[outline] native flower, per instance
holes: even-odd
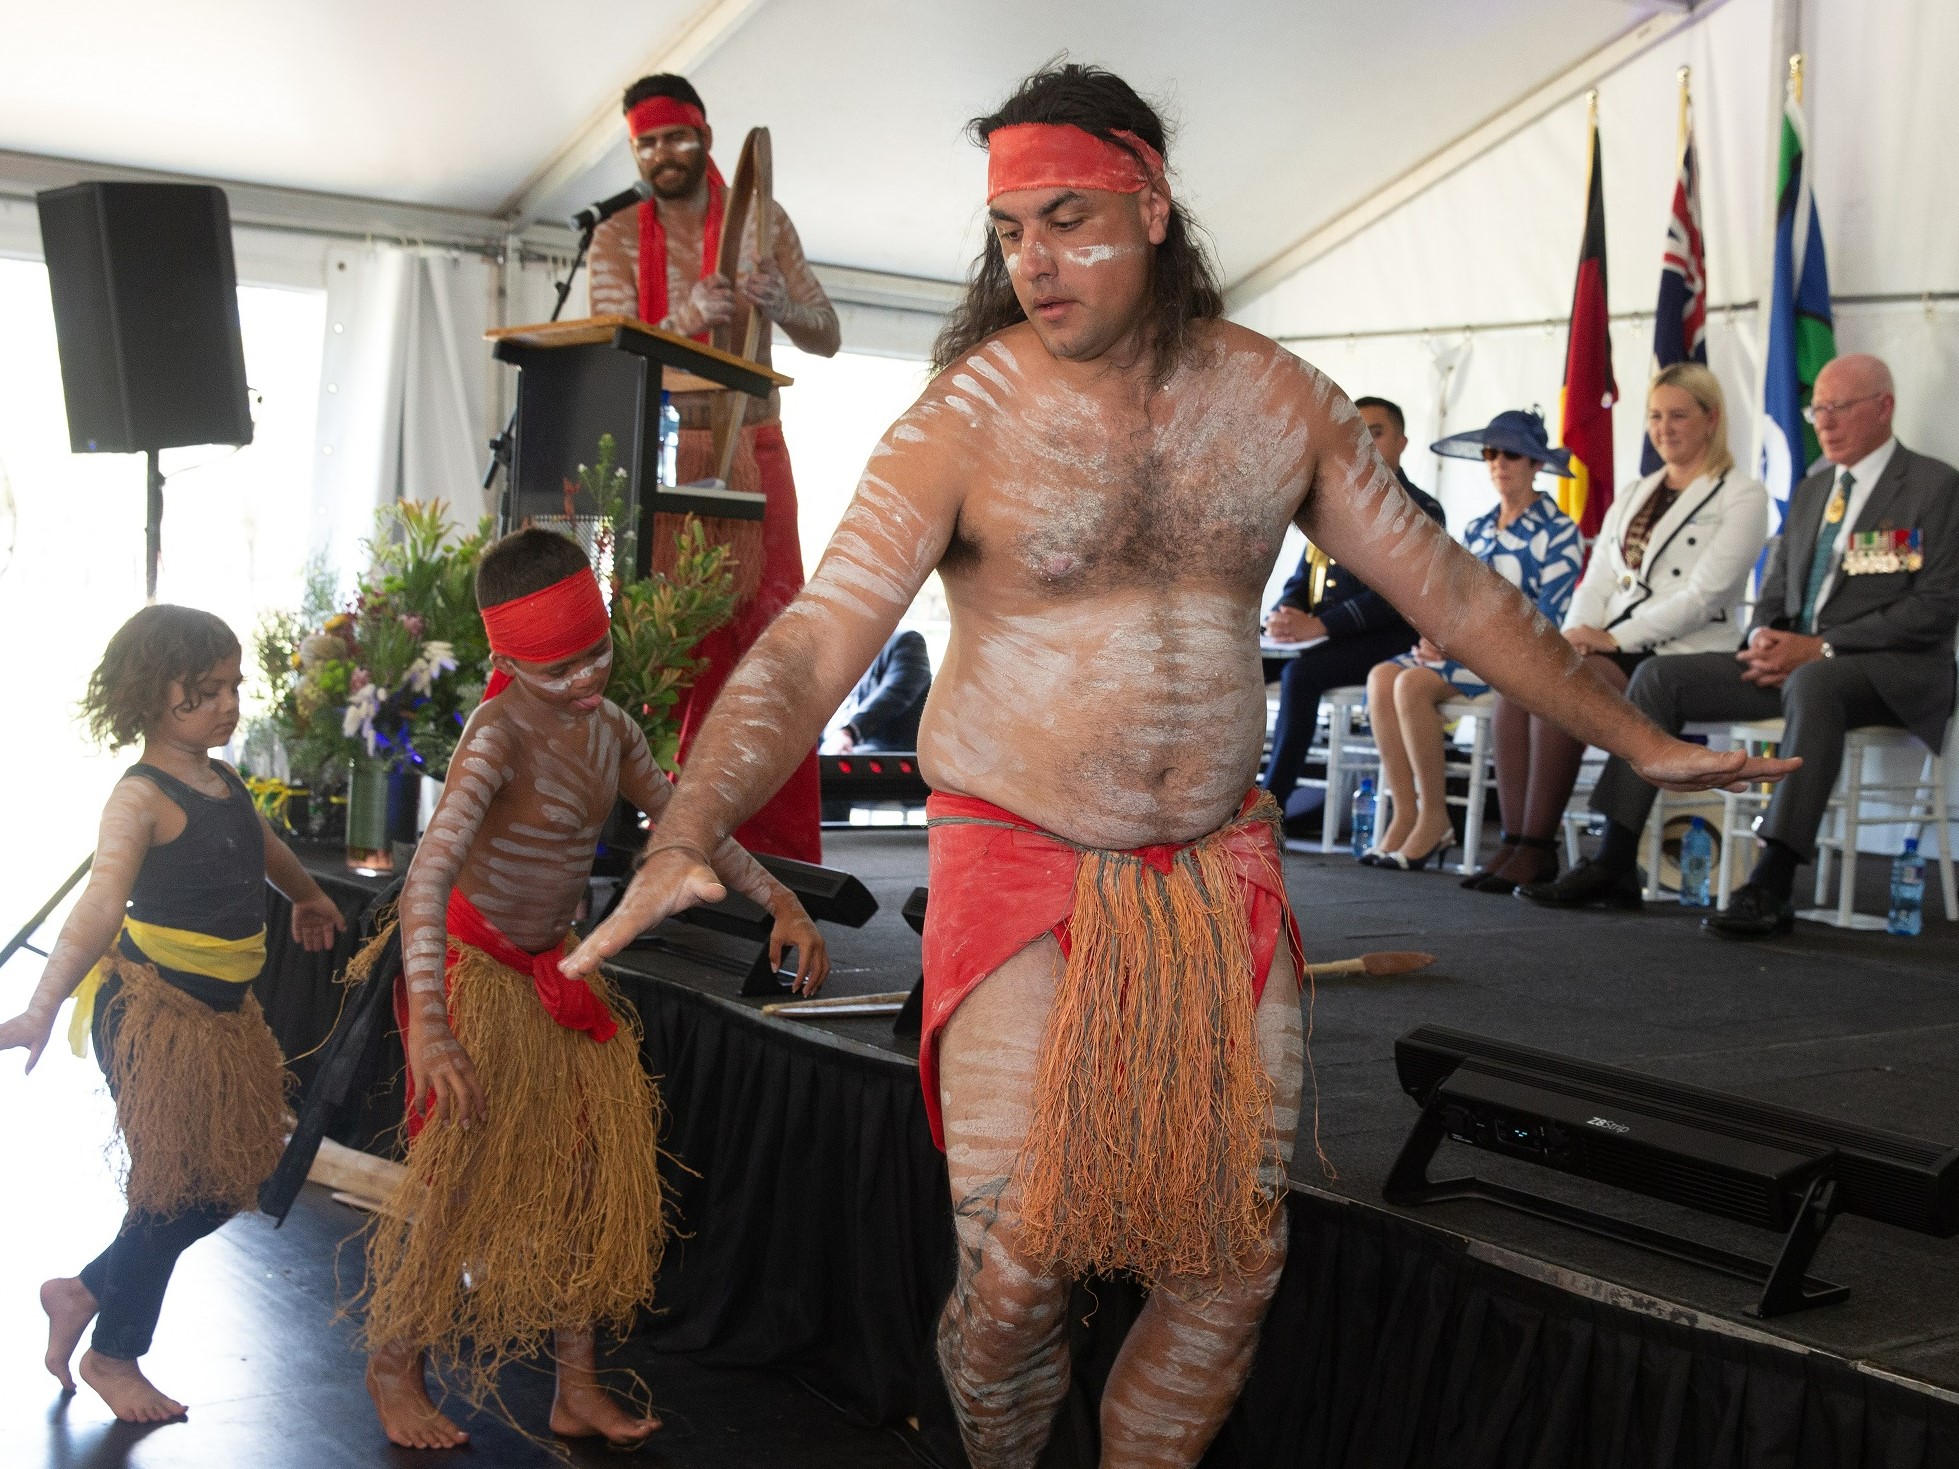
[[[360,737],[370,758],[377,755],[379,736],[373,723],[381,708],[384,692],[371,682],[367,682],[353,689],[342,718],[342,734],[348,738]]]
[[[428,695],[436,680],[442,673],[454,670],[458,666],[452,645],[445,641],[433,640],[424,643],[420,655],[409,665],[405,675],[406,686],[418,695]]]

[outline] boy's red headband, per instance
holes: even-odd
[[[1131,131],[1116,130],[1114,135],[1129,145],[1128,149],[1069,124],[1026,123],[997,128],[987,138],[989,156],[987,202],[1006,192],[1035,188],[1070,187],[1133,194],[1153,184],[1167,192],[1162,154]]]
[[[654,96],[636,104],[626,112],[629,135],[636,138],[655,129],[674,126],[687,126],[703,131],[707,125],[705,115],[701,108],[669,96]]]
[[[481,609],[491,651],[525,662],[548,663],[565,659],[592,647],[609,634],[610,620],[597,579],[588,568],[572,574],[536,592]],[[483,696],[486,700],[499,694],[510,680],[499,671],[493,674]]]

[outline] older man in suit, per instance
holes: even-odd
[[[1875,356],[1853,355],[1830,362],[1818,376],[1810,411],[1825,459],[1796,489],[1742,650],[1652,659],[1637,670],[1626,696],[1664,728],[1677,733],[1687,721],[1786,719],[1781,755],[1802,757],[1803,767],[1779,786],[1760,825],[1761,853],[1748,882],[1734,892],[1728,911],[1704,918],[1702,927],[1726,937],[1757,938],[1789,930],[1792,922],[1795,869],[1815,856],[1815,837],[1838,773],[1848,729],[1873,724],[1904,726],[1936,749],[1954,705],[1954,631],[1959,622],[1959,470],[1901,446],[1891,431],[1895,394],[1889,369]],[[1518,895],[1547,906],[1640,907],[1635,852],[1656,791],[1616,757],[1608,762],[1592,801],[1609,822],[1600,854],[1552,882],[1524,886]]]

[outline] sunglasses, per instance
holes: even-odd
[[[1485,462],[1494,462],[1500,458],[1506,462],[1523,460],[1530,457],[1518,452],[1486,445],[1482,450],[1482,457]]]

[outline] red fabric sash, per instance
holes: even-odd
[[[586,981],[565,976],[560,967],[564,946],[534,955],[517,947],[488,921],[457,886],[453,888],[445,914],[449,939],[478,949],[505,966],[531,976],[536,994],[548,1016],[563,1028],[583,1032],[598,1044],[610,1040],[618,1029],[616,1019]],[[452,945],[446,956],[452,966],[459,958]]]
[[[659,201],[656,197],[638,204],[639,218],[638,274],[640,319],[656,327],[669,315],[666,233],[659,217]],[[705,173],[709,199],[703,225],[700,265],[700,279],[716,273],[725,207],[726,183],[710,156]],[[705,331],[696,334],[694,339],[707,344],[711,335]]]
[[[1069,928],[1079,849],[1006,810],[976,797],[934,792],[927,801],[928,818],[968,818],[967,823],[930,825],[928,838],[930,897],[923,941],[924,1002],[920,1062],[924,1099],[934,1141],[944,1149],[936,1053],[942,1032],[966,996],[1010,958],[1046,933],[1054,933],[1065,957],[1070,947]],[[1228,848],[1241,879],[1253,945],[1251,982],[1255,1004],[1262,993],[1283,931],[1294,960],[1296,983],[1305,984],[1303,948],[1284,888],[1279,844],[1268,822],[1245,823],[1227,835]],[[1178,852],[1194,842],[1136,848],[1128,853],[1166,873]],[[1260,792],[1249,792],[1239,815],[1251,810]]]

